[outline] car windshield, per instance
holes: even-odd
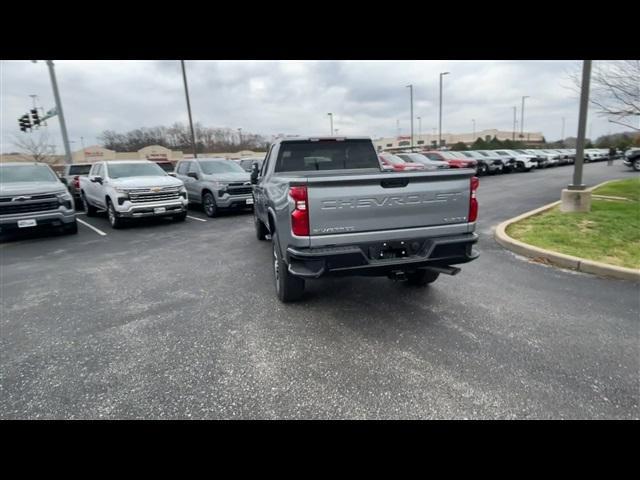
[[[482,151],[479,151],[475,152],[483,156],[487,157],[491,156],[487,153]]]
[[[523,150],[513,150],[517,153],[523,154],[527,154],[529,153]]]
[[[461,152],[462,154],[463,155],[468,158],[474,158],[473,154],[469,152]]]
[[[395,165],[407,163],[406,162],[403,158],[402,158],[398,156],[389,154],[385,154],[387,155],[381,155],[380,157],[384,160],[391,164],[397,164]]]
[[[451,152],[442,152],[443,157],[449,159],[451,159],[455,160],[460,158],[455,154]]]
[[[426,161],[430,161],[424,155],[416,153],[411,153],[407,154],[404,154],[400,157],[410,162],[417,163],[421,163]]]
[[[70,166],[69,173],[69,175],[87,175],[92,167],[91,163],[86,165],[74,165]]]
[[[150,176],[163,176],[167,174],[157,164],[149,162],[150,163],[141,162],[139,163],[112,163],[107,165],[108,173],[109,177],[114,179],[127,177]]]
[[[206,174],[239,173],[246,173],[244,169],[237,163],[233,161],[227,160],[200,160],[199,163],[203,173]]]
[[[0,183],[32,182],[47,181],[47,182],[59,180],[49,167],[42,165],[12,165],[0,167]]]
[[[161,167],[165,172],[173,172],[174,168],[173,164],[170,162],[157,162],[157,165]]]

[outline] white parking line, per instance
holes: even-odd
[[[198,217],[194,217],[187,215],[187,218],[193,219],[198,221],[205,222],[208,220],[197,218]]]
[[[84,220],[77,219],[77,222],[82,223],[80,224],[84,225],[93,230],[97,233],[102,236],[106,236],[107,234],[86,222],[82,221]]]

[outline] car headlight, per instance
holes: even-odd
[[[114,189],[117,193],[124,194],[128,194],[129,192],[129,190],[125,188],[119,187],[114,187]]]
[[[61,192],[56,195],[60,205],[62,205],[66,208],[68,209],[72,209],[73,207],[73,199],[71,194],[67,191],[63,192]]]

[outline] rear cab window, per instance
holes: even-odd
[[[71,165],[69,169],[69,175],[88,175],[92,167],[92,165]]]
[[[371,141],[366,139],[342,140],[344,141],[328,140],[311,141],[307,140],[281,142],[275,166],[274,172],[343,170],[362,169],[374,169],[379,170],[380,166],[376,152]]]

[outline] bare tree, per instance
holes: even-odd
[[[621,61],[604,61],[594,62],[594,68],[592,72],[591,81],[590,103],[596,107],[599,115],[607,117],[611,123],[615,123],[640,131],[640,60],[623,60]],[[579,72],[575,71],[569,75],[572,85],[572,89],[579,91],[581,78]]]
[[[32,158],[36,162],[41,162],[51,164],[55,163],[55,145],[51,144],[49,136],[45,130],[38,133],[23,134],[20,136],[14,136],[13,144],[25,157]]]

